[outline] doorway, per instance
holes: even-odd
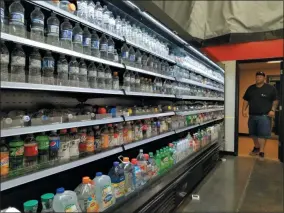
[[[242,112],[243,96],[246,90],[250,85],[255,84],[255,73],[260,70],[266,74],[266,82],[273,85],[278,91],[278,96],[280,92],[281,79],[280,74],[280,65],[279,61],[276,63],[271,63],[271,60],[261,61],[242,61],[237,63],[237,82],[237,97],[236,113],[237,111],[236,126],[237,126],[235,134],[236,134],[235,141],[237,144],[238,156],[248,156],[254,145],[252,140],[249,136],[248,131],[248,118],[242,117]],[[268,140],[265,147],[265,158],[273,160],[279,160],[279,123],[279,111],[277,111],[274,119],[272,119],[272,137]]]

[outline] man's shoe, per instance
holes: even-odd
[[[260,150],[259,148],[254,147],[252,151],[249,153],[251,156],[255,156],[259,154]]]
[[[264,152],[260,152],[259,155],[260,158],[264,158]]]

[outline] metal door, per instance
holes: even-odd
[[[279,106],[279,127],[278,125],[279,131],[279,150],[278,148],[279,156],[279,160],[282,162],[284,162],[284,125],[284,109],[283,111],[284,103],[284,64],[282,60],[280,67],[280,83]]]

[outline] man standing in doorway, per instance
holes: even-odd
[[[262,159],[264,156],[264,149],[266,141],[271,135],[271,118],[275,116],[275,111],[277,108],[278,103],[277,96],[277,90],[271,85],[265,83],[265,73],[261,72],[256,72],[256,84],[251,85],[246,91],[243,97],[244,100],[242,109],[242,113],[244,117],[249,117],[248,125],[249,129],[249,134],[253,139],[254,143],[254,147],[250,154],[251,155],[259,155]],[[246,111],[249,107],[249,113]]]

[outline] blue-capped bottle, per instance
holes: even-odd
[[[91,34],[88,29],[89,28],[85,27],[83,33],[83,52],[84,54],[91,55]]]
[[[68,19],[66,18],[65,18],[63,23],[61,24],[60,29],[61,30],[60,35],[60,42],[62,47],[68,49],[72,49],[72,35],[73,31],[72,30],[72,26]]]
[[[82,47],[83,39],[83,32],[81,28],[79,23],[76,23],[74,28],[73,29],[73,34],[72,32],[73,38],[72,36],[73,49],[74,51],[82,53],[83,51],[83,45]]]
[[[55,45],[55,46],[59,45],[59,27],[60,23],[58,19],[55,14],[56,13],[51,13],[51,15],[47,20],[47,34],[46,41],[48,44]]]
[[[34,40],[42,42],[44,41],[44,15],[41,11],[39,7],[35,7],[35,8],[31,14],[30,16],[31,22],[31,30],[30,37],[33,41]]]
[[[91,55],[96,57],[100,57],[100,39],[95,30],[92,31],[91,40]]]
[[[60,139],[59,135],[58,135],[56,130],[53,130],[49,136],[49,160],[51,161],[58,160],[58,153],[60,145]]]
[[[42,60],[42,82],[43,84],[47,84],[54,85],[54,75],[55,65],[55,61],[51,53],[51,51],[47,51],[45,55]]]
[[[25,18],[25,10],[21,3],[20,4],[20,0],[16,0],[10,5],[9,10],[10,15],[9,20],[9,28],[10,34],[11,34],[22,37],[26,37]]]

